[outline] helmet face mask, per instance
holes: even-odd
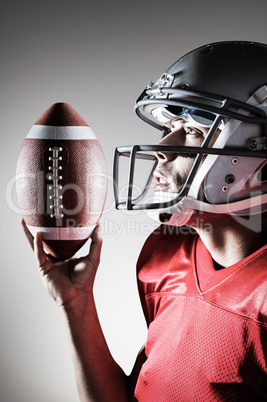
[[[262,212],[267,209],[266,182],[259,176],[266,163],[267,105],[267,46],[248,42],[222,42],[205,46],[189,53],[172,65],[155,84],[149,84],[136,101],[135,110],[138,116],[152,126],[162,131],[164,137],[171,132],[172,121],[182,118],[209,129],[207,136],[200,147],[164,146],[146,146],[120,147],[116,150],[114,164],[114,185],[116,205],[117,209],[144,209],[153,210],[158,218],[163,212],[176,216],[166,224],[184,225],[196,209],[216,213],[226,213],[244,215]],[[179,194],[172,194],[163,191],[144,202],[149,187],[152,182],[152,174],[157,164],[156,157],[152,154],[161,150],[195,158],[194,162],[186,181]],[[132,191],[137,159],[152,161],[152,167],[143,189],[137,197],[133,197]],[[128,189],[126,201],[121,202],[119,198],[118,175],[120,156],[128,156],[130,163]],[[200,195],[205,196],[200,201]]]

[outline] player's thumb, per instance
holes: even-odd
[[[86,258],[97,268],[100,262],[101,251],[102,247],[103,240],[101,234],[101,229],[100,224],[97,224],[97,225],[93,232],[91,236],[91,244],[89,252]]]

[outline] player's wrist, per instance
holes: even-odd
[[[88,288],[90,289],[87,288],[87,293],[82,293],[74,298],[67,301],[63,302],[60,304],[60,308],[64,315],[69,319],[84,319],[88,314],[90,315],[91,310],[95,308],[95,303],[93,293],[93,289]]]

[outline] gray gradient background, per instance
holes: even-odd
[[[39,278],[32,253],[25,239],[20,226],[20,216],[14,211],[15,199],[12,183],[18,153],[25,136],[38,117],[53,103],[63,101],[72,105],[91,126],[102,146],[106,156],[109,173],[111,175],[114,148],[119,145],[153,141],[153,131],[133,114],[133,105],[136,98],[150,80],[154,80],[181,55],[200,45],[219,40],[246,40],[267,42],[266,12],[267,7],[262,0],[250,2],[236,1],[214,1],[166,2],[144,1],[126,2],[50,1],[44,2],[10,2],[1,7],[1,110],[1,249],[1,340],[0,344],[1,362],[1,380],[0,400],[4,402],[71,402],[79,400],[77,393],[67,339],[60,313],[48,296]],[[104,245],[102,259],[95,286],[95,293],[102,325],[112,352],[115,358],[128,374],[131,368],[138,350],[145,341],[146,333],[145,324],[138,301],[135,279],[135,263],[140,249],[149,232],[150,223],[144,214],[132,215],[114,211],[112,189],[110,184],[106,210],[103,216]],[[113,231],[122,229],[120,236]]]

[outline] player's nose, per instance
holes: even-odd
[[[171,132],[159,141],[157,145],[161,145],[162,149],[159,151],[155,152],[155,156],[156,156],[159,162],[168,162],[174,160],[178,155],[178,153],[171,150],[164,149],[165,146],[175,146],[182,145],[178,142],[180,142],[178,138],[177,132]]]

